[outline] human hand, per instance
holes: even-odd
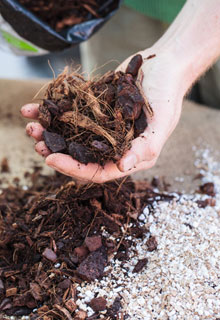
[[[219,44],[220,34],[220,4],[219,0],[213,0],[210,5],[210,0],[188,0],[179,14],[170,27],[154,46],[146,50],[141,52],[144,60],[139,76],[144,94],[154,112],[153,117],[148,117],[149,126],[139,137],[133,140],[131,149],[125,154],[118,164],[108,163],[103,168],[97,164],[90,163],[87,165],[81,164],[68,155],[60,154],[51,154],[42,140],[42,135],[43,127],[38,123],[29,123],[27,126],[27,133],[37,141],[35,148],[37,152],[46,158],[46,163],[51,167],[65,174],[86,182],[91,181],[100,183],[125,176],[139,170],[151,168],[155,163],[164,144],[176,126],[180,116],[183,97],[186,92],[190,87],[216,60],[220,55],[220,48]],[[38,106],[34,104],[23,106],[21,113],[25,117],[37,120],[38,116]],[[124,71],[130,59],[129,57],[118,69]],[[157,55],[150,59],[146,59],[153,55]]]
[[[141,164],[143,169],[148,169],[156,162],[163,147],[168,138],[175,128],[179,120],[181,112],[183,99],[186,89],[186,81],[182,72],[182,68],[175,63],[175,58],[171,52],[150,48],[144,51],[140,52],[144,60],[137,79],[141,85],[146,100],[153,112],[153,116],[150,116],[146,111],[148,122],[148,126],[144,132],[137,138],[133,140],[131,149],[123,156],[118,165],[119,169],[123,172],[126,172],[135,168]],[[129,58],[118,68],[124,72],[131,58]]]
[[[148,169],[152,163],[156,161],[164,144],[177,125],[181,112],[182,101],[184,96],[189,89],[196,81],[220,56],[220,0],[215,0],[211,1],[207,0],[202,1],[198,0],[187,0],[181,11],[169,28],[164,34],[153,46],[153,47],[142,52],[142,56],[146,59],[141,69],[143,76],[142,87],[145,95],[154,113],[153,117],[149,118],[149,125],[145,132],[132,142],[132,148],[124,155],[119,164],[120,170],[124,171],[142,164],[144,169]],[[127,59],[120,67],[123,72],[126,68],[128,61]],[[155,58],[147,59],[147,58],[155,54]]]
[[[149,126],[143,134],[132,142],[132,147],[121,160],[117,165],[112,162],[107,163],[104,167],[94,163],[82,164],[72,158],[71,156],[59,153],[51,154],[43,141],[42,134],[44,128],[37,122],[28,123],[26,130],[27,134],[33,137],[36,141],[35,150],[44,157],[47,165],[64,174],[84,182],[92,182],[103,183],[107,181],[119,178],[140,170],[150,168],[155,164],[163,145],[171,132],[175,127],[179,117],[181,108],[183,94],[179,90],[179,83],[178,72],[173,71],[173,66],[167,53],[165,56],[158,54],[154,58],[145,60],[141,68],[140,77],[139,81],[143,77],[142,85],[144,93],[154,112],[152,119],[147,113]],[[36,120],[38,119],[38,104],[29,104],[22,107],[21,112],[24,117]],[[155,53],[152,48],[142,52],[143,59]],[[129,57],[117,70],[124,70],[130,60]]]
[[[107,181],[116,179],[127,175],[131,173],[142,169],[142,164],[133,170],[129,171],[128,173],[122,172],[118,169],[117,165],[112,162],[107,163],[104,167],[94,163],[90,163],[86,165],[80,163],[72,158],[71,156],[59,153],[55,153],[51,154],[50,150],[46,146],[43,140],[42,134],[44,129],[38,122],[31,122],[27,124],[26,129],[27,134],[35,139],[36,143],[35,146],[35,150],[37,153],[45,158],[45,163],[52,168],[64,174],[72,177],[81,183],[87,183],[92,182],[99,183],[103,183]],[[22,107],[21,112],[24,117],[34,120],[38,120],[38,104],[28,104]]]

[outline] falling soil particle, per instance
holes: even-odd
[[[3,158],[1,162],[0,169],[1,167],[1,172],[4,173],[9,173],[10,172],[10,168],[8,163],[8,159],[7,158]]]

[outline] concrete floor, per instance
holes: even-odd
[[[74,47],[63,52],[51,54],[35,57],[28,57],[16,56],[11,53],[0,51],[0,78],[15,79],[22,79],[45,78],[50,78],[54,76],[49,66],[48,59],[56,75],[61,72],[66,65],[76,65],[80,64],[79,47]]]

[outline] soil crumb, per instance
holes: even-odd
[[[1,162],[0,169],[1,167],[1,173],[9,173],[10,171],[9,162],[8,164],[8,159],[7,158],[3,158]]]

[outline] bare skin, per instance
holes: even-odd
[[[188,0],[186,4],[174,22],[160,40],[152,47],[141,52],[144,62],[141,68],[143,77],[142,85],[143,91],[154,112],[153,118],[148,116],[149,122],[149,126],[143,134],[132,142],[132,147],[123,157],[118,164],[108,163],[103,168],[96,164],[89,163],[88,165],[81,164],[68,155],[60,154],[51,154],[42,140],[42,132],[44,129],[38,122],[32,122],[28,124],[26,129],[27,133],[36,140],[35,150],[41,155],[45,157],[46,164],[58,171],[81,181],[103,183],[107,181],[119,178],[140,170],[151,168],[156,162],[165,143],[175,128],[180,118],[183,98],[191,86],[214,62],[220,55],[220,0],[210,0]],[[21,112],[24,117],[35,120],[38,119],[38,104],[29,104],[22,107]],[[130,59],[130,57],[117,69],[124,71]],[[151,59],[146,59],[151,55],[157,55]]]

